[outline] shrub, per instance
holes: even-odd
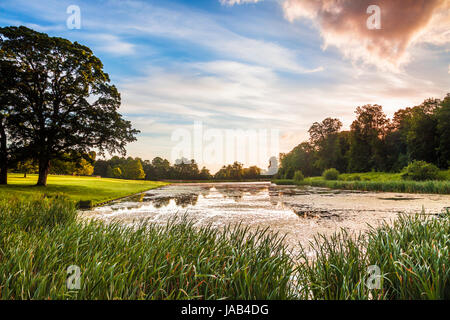
[[[428,180],[440,180],[440,173],[439,168],[432,164],[428,163],[424,161],[414,161],[404,168],[402,178],[405,180],[423,181]]]
[[[288,168],[288,169],[285,174],[284,177],[284,179],[293,179],[293,177],[295,173],[293,168]]]
[[[95,206],[94,205],[92,200],[81,200],[77,203],[77,207],[80,209],[91,209]]]
[[[298,181],[299,182],[304,180],[304,176],[302,172],[302,171],[299,170],[295,172],[294,177],[294,181]]]
[[[121,168],[119,167],[115,167],[113,170],[113,176],[114,178],[118,178],[122,177],[122,173],[123,175]]]
[[[332,169],[328,169],[323,172],[323,178],[326,180],[338,180],[339,174],[340,174],[339,171],[334,168],[330,168]]]

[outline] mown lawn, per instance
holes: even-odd
[[[48,178],[48,183],[47,187],[36,187],[37,175],[29,175],[25,178],[20,174],[10,174],[8,177],[8,185],[4,186],[0,186],[0,196],[18,195],[19,196],[31,196],[35,194],[43,194],[50,196],[61,194],[67,195],[71,200],[80,201],[92,201],[93,205],[123,197],[156,188],[168,184],[163,182],[158,182],[138,180],[127,180],[91,177],[57,176],[50,175]]]

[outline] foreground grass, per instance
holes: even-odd
[[[295,297],[288,284],[294,265],[279,237],[264,231],[253,233],[242,227],[228,228],[221,232],[211,227],[194,228],[191,222],[184,219],[170,222],[167,226],[158,226],[144,223],[136,228],[125,227],[117,224],[106,225],[100,222],[80,222],[76,220],[76,210],[72,202],[62,199],[37,199],[33,200],[4,200],[0,202],[0,298],[5,299],[288,299]],[[81,289],[77,291],[68,291],[66,286],[67,268],[75,264],[81,268]]]
[[[402,216],[392,225],[387,224],[357,237],[352,237],[343,231],[330,238],[319,236],[311,243],[312,248],[302,248],[298,258],[292,258],[280,237],[266,231],[252,232],[242,227],[227,227],[223,232],[209,226],[195,228],[191,222],[183,218],[163,226],[144,224],[132,228],[116,224],[109,225],[96,221],[79,221],[74,203],[63,198],[36,198],[31,200],[7,199],[0,200],[0,299],[295,299],[450,299],[450,213],[439,216]],[[77,291],[69,291],[66,286],[67,268],[72,265],[79,266],[81,271],[81,288]],[[367,267],[376,264],[381,270],[381,289],[369,290],[365,284],[368,280]]]
[[[298,274],[302,296],[314,299],[378,299],[382,300],[439,299],[450,299],[450,212],[438,217],[432,217],[423,215],[409,216],[403,215],[392,225],[385,224],[380,227],[358,237],[351,237],[344,231],[339,232],[329,239],[318,235],[312,243],[312,250],[316,257],[313,261],[309,261],[308,251],[304,249],[301,256],[303,261]],[[378,266],[380,270],[380,288],[375,290],[368,290],[367,282],[374,283],[375,278],[369,279],[368,266]]]
[[[442,177],[448,179],[440,181],[408,181],[402,180],[400,173],[383,173],[377,172],[363,173],[341,174],[339,180],[333,181],[325,180],[321,177],[315,177],[307,178],[302,181],[296,181],[288,179],[273,180],[273,182],[279,185],[308,185],[316,187],[322,187],[334,189],[343,189],[350,190],[371,191],[413,193],[446,194],[450,194],[450,170],[440,172]]]
[[[0,186],[0,196],[10,195],[12,194],[20,196],[32,196],[35,194],[44,194],[49,196],[53,196],[59,194],[66,194],[71,200],[80,201],[92,201],[93,205],[123,197],[156,188],[168,184],[163,182],[156,182],[139,180],[128,180],[88,177],[62,176],[48,176],[48,187],[36,187],[37,175],[28,175],[27,179],[20,174],[10,174],[8,177],[8,185],[4,186]]]

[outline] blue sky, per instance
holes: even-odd
[[[381,20],[391,31],[372,33],[344,22],[358,22],[366,18],[367,13],[353,10],[354,1],[343,1],[343,7],[328,12],[330,0],[244,0],[240,1],[222,0],[177,1],[111,0],[71,1],[59,0],[0,0],[0,25],[24,25],[51,35],[63,37],[89,46],[104,63],[105,69],[122,94],[121,113],[141,131],[138,141],[128,146],[129,155],[150,159],[156,156],[169,158],[174,143],[170,138],[174,130],[191,128],[195,120],[210,128],[263,129],[280,129],[280,151],[285,152],[307,138],[307,130],[312,123],[329,116],[340,118],[347,128],[353,119],[355,107],[369,103],[380,103],[390,117],[398,108],[420,104],[427,97],[442,98],[450,89],[450,2],[446,0],[432,0],[433,5],[419,17],[414,17],[415,25],[403,25],[396,14],[396,23]],[[78,5],[81,10],[81,30],[69,30],[66,25],[67,16],[66,10],[69,5]],[[398,8],[377,0],[386,19],[391,19]],[[328,20],[331,12],[334,19]]]

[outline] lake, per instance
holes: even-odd
[[[329,235],[342,228],[355,233],[369,229],[368,225],[376,226],[384,221],[389,222],[396,218],[399,213],[415,214],[421,212],[423,207],[427,214],[437,214],[443,212],[446,207],[450,207],[450,195],[390,193],[333,190],[322,188],[290,186],[278,186],[268,182],[258,183],[213,183],[175,184],[152,190],[138,195],[115,201],[107,205],[83,213],[85,217],[93,217],[107,222],[116,221],[129,225],[136,224],[145,220],[157,223],[166,223],[168,219],[185,214],[199,225],[211,224],[219,228],[229,224],[241,224],[253,229],[266,228],[286,236],[288,245],[295,249],[299,243],[307,245],[317,233]]]

